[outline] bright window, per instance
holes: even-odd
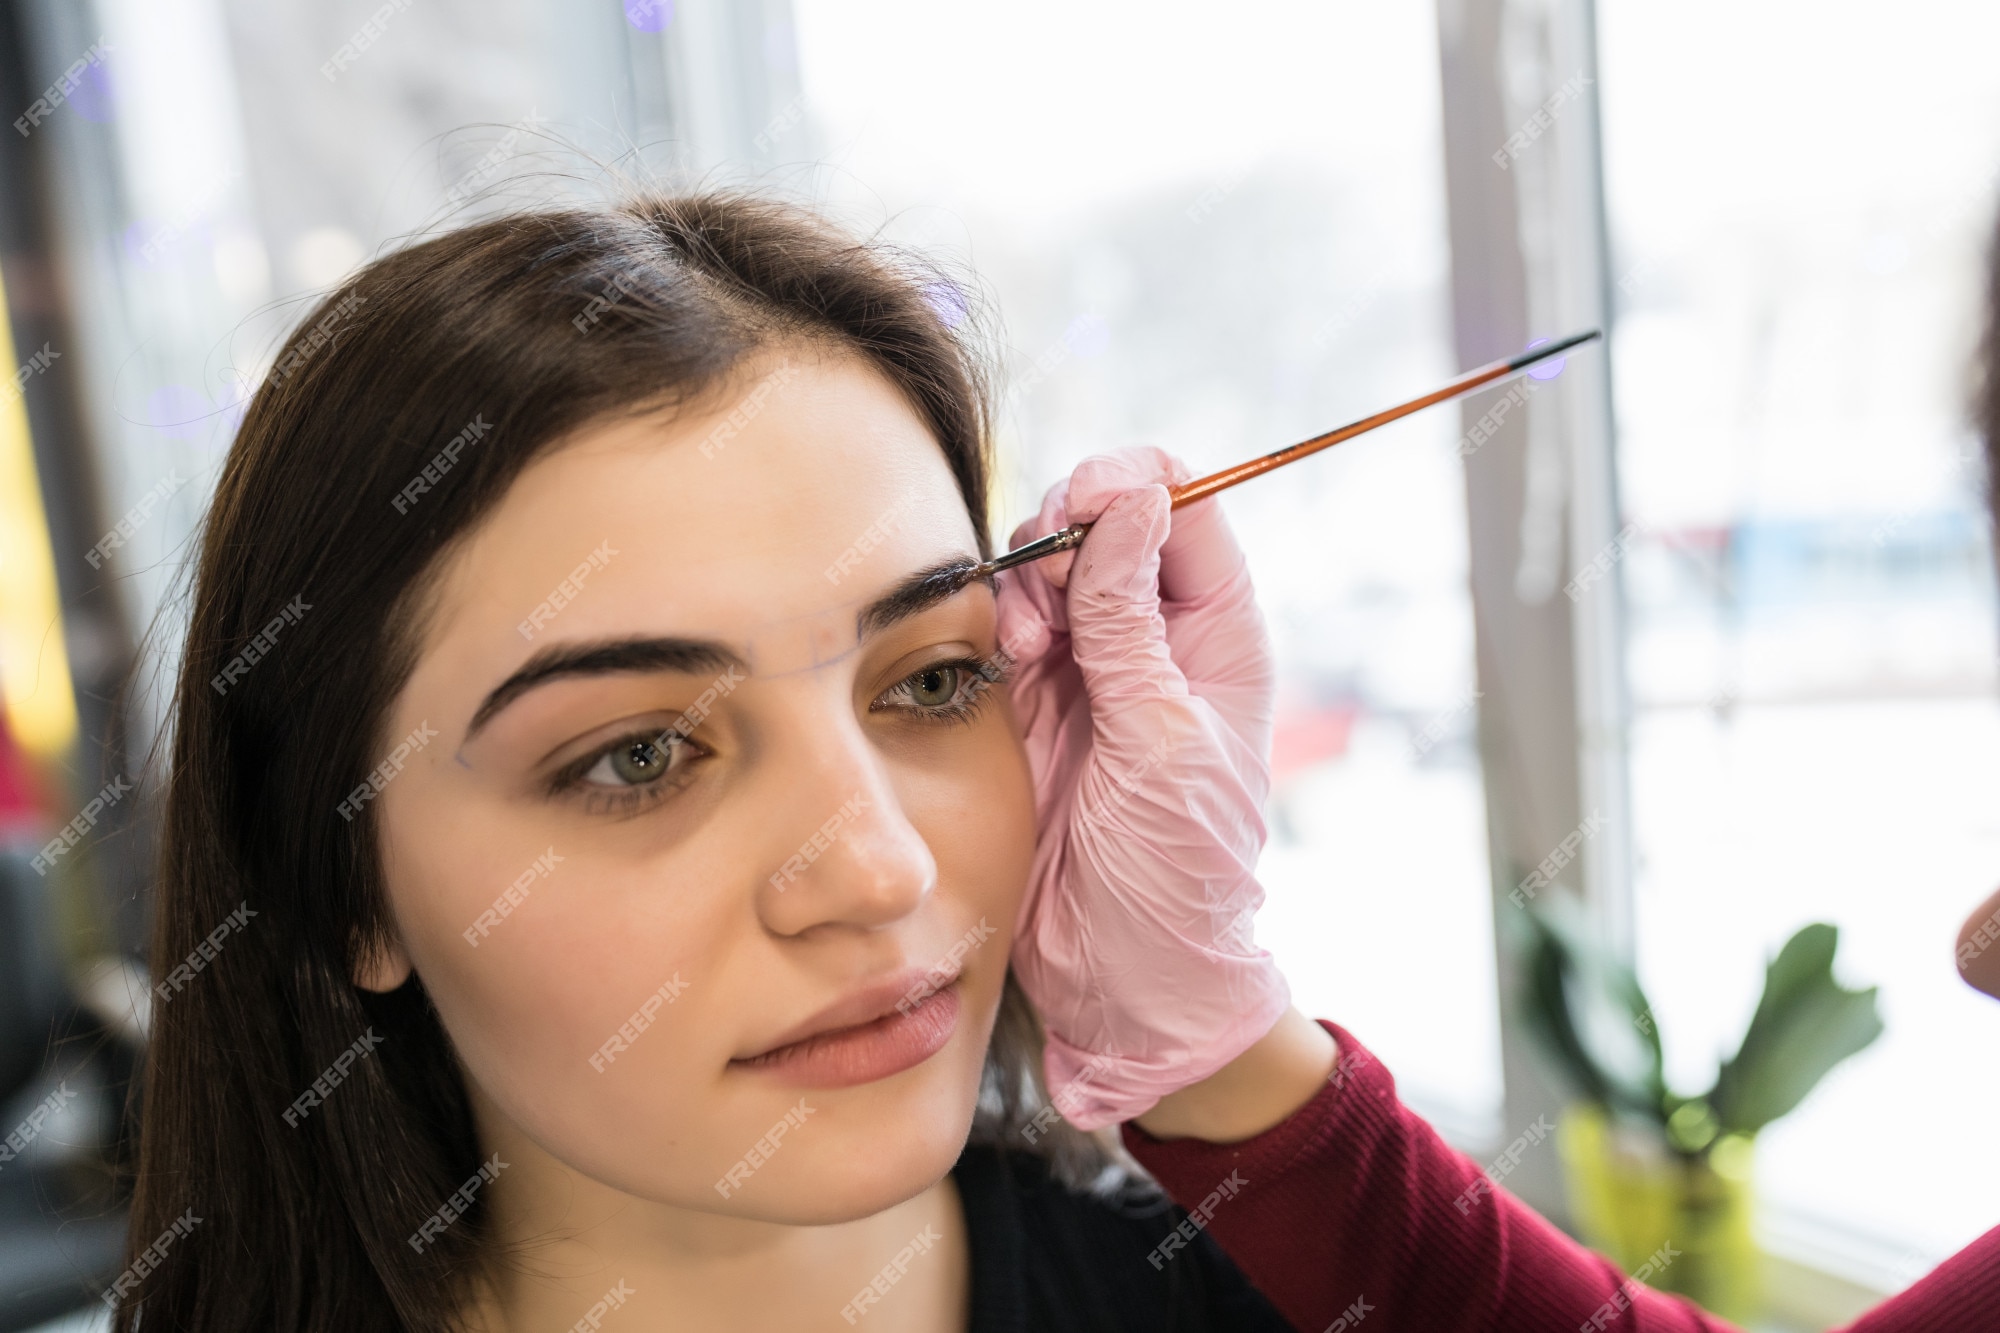
[[[1669,6],[1605,0],[1601,20],[1605,155],[1618,301],[1616,392],[1625,514],[1648,535],[1628,561],[1639,958],[1681,1087],[1701,1089],[1748,1019],[1766,958],[1798,924],[1820,918],[1840,924],[1846,978],[1880,984],[1888,1033],[1764,1137],[1760,1175],[1774,1237],[1823,1250],[1847,1239],[1887,1260],[1876,1277],[1902,1283],[1994,1223],[2000,1165],[1986,1149],[2000,1095],[2000,1008],[1960,984],[1951,961],[1957,924],[2000,876],[2000,732],[1992,565],[1966,413],[2000,143],[2000,87],[1990,75],[2000,11],[1977,0],[1917,0],[1888,11],[1790,0]]]
[[[980,12],[897,0],[798,0],[801,77],[827,172],[820,188],[866,221],[891,217],[890,234],[968,261],[989,285],[1006,317],[1013,371],[1002,445],[1013,481],[1009,525],[1086,454],[1142,442],[1170,448],[1202,472],[1313,434],[1427,388],[1451,374],[1435,34],[1430,7],[1260,3],[1226,7],[1042,0]],[[1261,939],[1280,957],[1302,1007],[1350,1026],[1392,1066],[1412,1100],[1451,1129],[1481,1137],[1498,1121],[1500,1079],[1483,797],[1474,747],[1472,639],[1457,412],[1446,408],[1388,429],[1224,499],[1249,552],[1281,659],[1282,704]]]

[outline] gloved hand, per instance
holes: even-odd
[[[1252,942],[1252,918],[1264,895],[1252,871],[1266,835],[1260,807],[1268,790],[1274,683],[1272,654],[1243,557],[1214,499],[1170,513],[1167,485],[1189,479],[1185,466],[1155,448],[1090,458],[1048,493],[1039,516],[1015,530],[1014,546],[1077,521],[1095,524],[1079,548],[1004,573],[998,599],[1000,643],[1014,661],[1013,705],[1022,722],[1036,787],[1038,835],[1032,874],[1017,925],[1013,969],[1041,1015],[1047,1036],[1044,1070],[1058,1111],[1086,1130],[1137,1117],[1166,1095],[1207,1078],[1267,1033],[1289,1005],[1289,989],[1270,956]]]

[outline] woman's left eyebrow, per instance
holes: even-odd
[[[979,563],[972,557],[962,556],[949,559],[909,575],[889,591],[866,606],[858,613],[856,625],[857,638],[866,638],[955,595],[976,581],[994,586],[994,577],[989,575],[982,579],[969,580],[964,576]]]
[[[731,648],[712,640],[652,637],[552,645],[540,651],[485,696],[472,718],[462,743],[469,742],[490,719],[520,696],[552,680],[583,676],[625,673],[670,672],[696,674],[749,669],[743,658]]]

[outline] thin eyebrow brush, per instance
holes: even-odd
[[[1538,363],[1601,337],[1601,330],[1589,329],[1518,355],[1468,371],[1435,390],[1339,428],[1171,488],[1171,507],[1179,508],[1424,409],[1519,374]],[[980,564],[966,567],[954,574],[958,586],[1077,546],[1091,525],[1073,524]]]

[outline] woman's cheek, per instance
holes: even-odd
[[[621,1099],[602,1095],[640,1081],[670,1090],[708,1081],[688,1076],[727,1064],[728,1024],[702,1021],[702,1014],[727,1003],[724,936],[731,913],[716,895],[687,891],[686,886],[705,877],[701,866],[619,866],[574,853],[474,950],[450,951],[432,997],[468,1072],[524,1127],[589,1120],[594,1113],[617,1121]],[[586,1130],[611,1130],[613,1125],[576,1125]]]
[[[940,886],[948,894],[959,897],[974,918],[985,914],[1004,932],[1009,932],[1031,867],[1035,839],[1033,787],[1026,756],[1001,698],[996,698],[948,765],[929,768],[914,779],[915,790],[905,794],[906,810],[929,846],[939,868]]]

